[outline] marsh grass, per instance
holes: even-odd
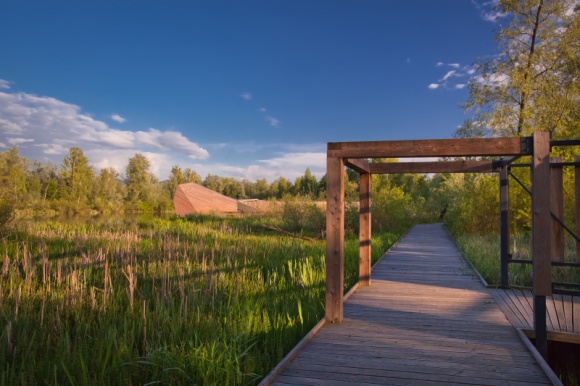
[[[87,385],[199,384],[230,385],[256,384],[324,315],[325,243],[282,237],[266,230],[260,225],[273,219],[256,218],[224,219],[211,216],[200,216],[186,219],[136,221],[129,225],[46,222],[33,222],[0,243],[0,385],[62,384]],[[345,291],[358,280],[358,239],[352,238],[345,242]],[[386,233],[373,238],[373,260],[377,260],[399,236]]]
[[[498,236],[458,235],[454,235],[455,240],[466,256],[489,285],[499,285],[500,275],[500,241]],[[510,264],[508,274],[510,286],[532,287],[532,264]],[[513,236],[511,241],[510,250],[514,259],[531,260],[531,240],[529,235],[521,234]],[[562,267],[552,267],[552,280],[557,282],[580,283],[580,268]],[[567,236],[565,239],[565,261],[575,262],[575,242],[573,238]]]

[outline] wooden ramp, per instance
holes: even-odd
[[[337,324],[325,324],[314,336],[275,377],[267,377],[262,384],[287,385],[528,385],[552,384],[488,292],[465,263],[451,238],[440,224],[417,225],[372,269],[372,287],[359,287],[344,305],[344,322]]]
[[[546,297],[546,320],[549,340],[568,342],[575,343],[580,343],[580,297],[563,295],[555,295]],[[489,289],[490,292],[512,325],[516,328],[526,330],[533,330],[533,296],[530,290],[512,289]]]

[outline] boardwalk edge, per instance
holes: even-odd
[[[558,377],[540,354],[535,347],[530,341],[522,330],[518,328],[514,329],[516,330],[520,338],[535,359],[547,376],[554,386],[564,386]]]

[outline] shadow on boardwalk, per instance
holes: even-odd
[[[448,385],[452,384],[473,385],[535,385],[551,383],[488,292],[465,263],[450,236],[440,224],[416,225],[373,269],[371,287],[359,287],[344,305],[344,322],[337,324],[325,324],[274,380],[269,379],[264,382],[279,385]]]

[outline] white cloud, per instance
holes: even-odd
[[[451,70],[446,73],[442,79],[442,81],[446,81],[447,80],[451,77],[456,74],[456,71],[455,70]]]
[[[466,84],[456,84],[455,87],[457,89],[462,89],[466,87]]]
[[[252,94],[247,92],[245,92],[240,95],[242,99],[247,100],[251,100],[252,98]]]
[[[22,155],[32,160],[50,160],[58,165],[71,146],[81,147],[93,165],[108,165],[122,171],[120,156],[124,164],[136,153],[147,154],[152,163],[151,172],[164,170],[163,162],[171,166],[169,160],[181,155],[194,159],[205,159],[209,157],[209,152],[177,131],[164,131],[152,128],[145,131],[134,131],[113,129],[104,122],[97,120],[82,112],[79,106],[48,97],[38,96],[21,92],[17,93],[0,92],[0,143],[17,144]],[[113,158],[112,154],[120,154]]]
[[[126,122],[126,119],[117,114],[113,114],[109,117],[114,121],[115,121],[119,123],[123,123]]]
[[[449,63],[448,65],[451,67],[455,68],[459,68],[460,66],[460,64],[458,63]]]
[[[280,122],[279,120],[273,117],[267,115],[266,120],[270,125],[274,127],[278,127],[278,126]]]
[[[11,88],[10,84],[12,83],[8,81],[3,79],[0,79],[0,89],[9,89]]]
[[[434,83],[430,83],[432,84],[429,84],[428,88],[433,90],[439,88],[440,86],[441,85]]]
[[[15,145],[17,146],[25,143],[34,142],[34,140],[33,139],[17,138],[7,138],[8,143],[12,144],[10,145]]]
[[[439,67],[445,64],[442,62],[437,62],[436,66]]]
[[[498,10],[499,0],[479,1],[481,0],[472,0],[471,2],[480,13],[481,18],[485,21],[496,23],[500,19],[505,17],[509,15],[509,13],[501,12]]]
[[[262,107],[258,110],[261,112],[265,112],[268,110],[266,108]]]

